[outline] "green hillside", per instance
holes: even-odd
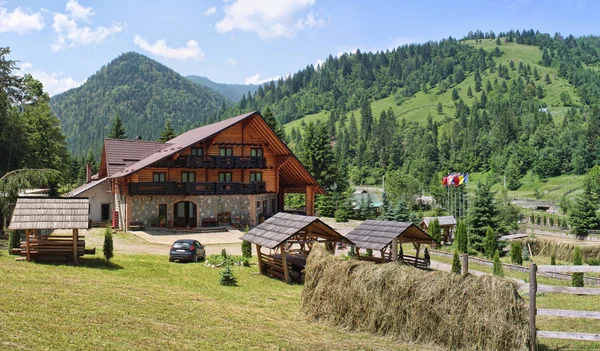
[[[539,64],[542,56],[541,50],[536,46],[513,43],[503,43],[499,46],[492,40],[483,40],[479,42],[468,40],[463,43],[482,49],[488,52],[494,51],[497,46],[502,52],[502,56],[495,58],[496,64],[508,65],[512,59],[515,63],[515,70],[509,70],[510,78],[518,76],[517,67],[519,61],[530,65],[532,69],[536,68],[542,78],[548,73],[552,81],[552,84],[544,84],[544,91],[545,95],[542,101],[547,104],[548,110],[555,118],[562,117],[568,109],[561,101],[560,94],[566,91],[570,96],[573,104],[579,104],[579,99],[574,87],[564,79],[558,76],[556,68],[550,67],[545,67]],[[452,88],[440,93],[439,87],[435,87],[426,93],[421,90],[412,97],[405,100],[398,106],[393,95],[371,102],[371,108],[375,117],[379,116],[381,112],[391,107],[398,120],[403,118],[409,121],[423,122],[430,113],[437,122],[443,120],[445,116],[454,116],[455,111],[454,102],[452,98]],[[460,96],[469,106],[474,99],[480,97],[481,93],[473,93],[473,97],[467,97],[467,89],[474,86],[474,74],[469,74],[464,81],[453,86],[458,90]],[[285,130],[289,133],[293,127],[297,128],[304,122],[321,120],[325,121],[330,112],[322,111],[285,124]],[[492,73],[487,69],[481,73],[484,87],[488,79],[492,81],[498,77],[496,73]],[[439,102],[443,107],[443,113],[439,114],[436,109]],[[359,108],[347,113],[349,117],[353,112],[357,117],[359,114]]]
[[[123,121],[128,137],[133,138],[140,135],[144,140],[156,140],[164,126],[165,120],[170,118],[178,133],[188,129],[217,119],[216,110],[219,105],[222,112],[231,104],[231,100],[212,90],[191,82],[171,69],[145,56],[130,51],[118,57],[89,78],[82,86],[51,97],[51,108],[60,120],[71,154],[79,157],[87,154],[90,149],[98,155],[104,137],[108,135],[112,119],[118,114]]]
[[[206,77],[199,76],[193,75],[185,77],[195,83],[200,85],[211,89],[225,96],[234,101],[238,101],[245,95],[249,93],[254,94],[257,90],[259,85],[233,84],[217,83],[212,81]]]

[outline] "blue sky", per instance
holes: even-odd
[[[291,73],[340,52],[385,50],[402,44],[462,36],[471,30],[496,31],[531,28],[545,32],[579,35],[600,34],[596,18],[600,10],[600,2],[588,0],[537,1],[531,0],[462,1],[359,1],[293,0],[133,1],[121,0],[91,1],[87,0],[49,1],[24,0],[20,1],[0,1],[0,45],[12,48],[12,58],[21,61],[22,71],[30,73],[43,82],[49,93],[55,94],[80,84],[102,66],[124,52],[135,51],[146,55],[172,68],[183,75],[202,75],[220,83],[255,83]]]

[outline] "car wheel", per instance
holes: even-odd
[[[193,257],[192,262],[198,262],[198,256],[196,252]]]
[[[169,262],[174,262],[174,259],[171,257],[169,257]]]

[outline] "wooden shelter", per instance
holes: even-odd
[[[17,250],[29,261],[34,260],[48,260],[69,259],[76,264],[79,256],[83,256],[85,252],[85,242],[79,236],[79,229],[87,229],[89,224],[88,218],[89,202],[88,198],[68,198],[28,197],[26,198],[18,198],[13,213],[10,225],[10,230],[25,230],[25,241],[21,243],[21,249]],[[41,230],[72,229],[72,235],[63,236],[57,235],[43,235]]]
[[[437,218],[440,224],[440,227],[442,231],[442,236],[441,241],[448,243],[452,241],[453,237],[453,232],[456,227],[457,223],[456,219],[452,216],[440,216],[436,217],[424,217],[420,224],[421,229],[427,232],[430,224]]]
[[[420,268],[426,268],[427,264],[424,260],[419,258],[420,248],[421,244],[434,244],[437,242],[418,227],[411,223],[407,222],[386,221],[374,220],[366,220],[347,234],[345,238],[355,243],[357,257],[362,260],[368,260],[383,263],[392,261],[397,262],[402,262]],[[415,246],[416,253],[415,257],[411,256],[399,254],[398,244],[411,243]],[[369,249],[381,252],[381,257],[360,257],[360,249]]]
[[[280,212],[271,217],[248,232],[241,239],[255,244],[260,272],[278,278],[287,282],[302,282],[302,274],[306,263],[306,259],[315,243],[322,243],[330,253],[335,253],[337,243],[346,243],[352,245],[354,244],[316,217],[291,214]],[[269,254],[263,253],[262,248],[270,249]]]

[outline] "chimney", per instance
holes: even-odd
[[[86,183],[87,183],[91,182],[92,174],[92,167],[91,163],[87,163],[86,166]]]

